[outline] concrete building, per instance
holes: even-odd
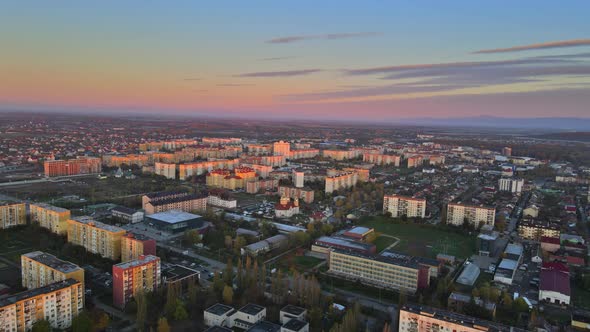
[[[227,327],[231,327],[231,317],[236,311],[233,307],[229,306],[219,303],[218,303],[208,308],[203,312],[204,316],[204,324],[210,327],[214,326]]]
[[[287,197],[293,199],[299,199],[303,201],[308,204],[313,203],[315,194],[313,190],[309,188],[300,188],[289,186],[279,186],[277,193],[280,197]]]
[[[170,163],[156,162],[154,166],[154,172],[156,175],[160,175],[165,177],[168,179],[176,179],[176,164],[172,163]]]
[[[139,256],[139,259],[114,265],[112,273],[113,277],[113,304],[117,307],[123,309],[128,302],[139,292],[150,292],[156,290],[159,286],[161,282],[161,275],[160,258],[152,255]]]
[[[407,159],[407,168],[413,168],[422,166],[423,162],[423,157],[420,155],[415,155],[413,156],[409,156]]]
[[[199,194],[192,194],[184,192],[160,192],[156,193],[152,193],[142,196],[142,207],[145,211],[146,215],[163,212],[171,210],[179,210],[187,212],[192,212],[194,211],[201,212],[206,210],[207,202],[207,196]]]
[[[227,327],[232,329],[237,328],[243,330],[248,330],[256,324],[265,320],[266,318],[266,308],[255,304],[247,304],[238,310],[236,310],[230,306],[224,305],[219,303],[207,308],[204,312],[204,322],[206,326],[214,326]]]
[[[295,215],[299,213],[299,201],[297,197],[292,201],[287,197],[281,197],[280,202],[275,205],[275,216],[279,218],[290,218]]]
[[[414,293],[419,289],[428,287],[430,281],[431,273],[431,268],[429,264],[434,264],[438,267],[438,261],[424,263],[424,259],[410,256],[390,251],[386,251],[377,256],[371,256],[337,250],[331,250],[329,258],[329,273],[349,279],[354,280],[358,280],[363,283],[370,284],[379,287],[383,287],[410,293]]]
[[[358,181],[358,172],[345,172],[337,175],[331,176],[327,176],[325,179],[325,193],[331,193],[338,190],[347,189],[352,187],[356,185]]]
[[[362,155],[362,151],[357,149],[353,149],[351,150],[324,150],[322,151],[322,155],[323,157],[333,159],[339,161],[350,159],[354,159],[359,157]]]
[[[273,236],[264,240],[250,244],[241,249],[241,255],[249,255],[255,257],[259,255],[284,246],[288,243],[289,237],[283,234],[280,234]]]
[[[126,155],[102,155],[102,163],[108,167],[120,167],[124,165],[130,166],[132,165],[136,165],[140,167],[149,165],[149,156],[142,154],[128,154]]]
[[[247,144],[246,146],[248,153],[248,154],[255,155],[267,155],[272,153],[273,146],[269,144]]]
[[[31,222],[39,224],[42,227],[49,230],[53,233],[61,235],[67,234],[67,220],[70,219],[70,211],[66,209],[43,203],[30,204],[30,214]]]
[[[512,148],[510,147],[505,147],[503,148],[502,149],[502,155],[508,157],[512,156]]]
[[[80,281],[73,279],[68,279],[38,288],[32,289],[0,299],[0,324],[2,331],[11,331],[20,332],[31,331],[34,324],[39,321],[43,320],[47,320],[52,328],[62,330],[66,330],[71,327],[72,321],[84,308],[84,290],[83,285]]]
[[[447,216],[446,223],[452,225],[458,226],[463,225],[465,221],[473,227],[478,228],[482,225],[489,225],[494,226],[495,220],[495,208],[462,204],[460,203],[449,203],[447,206]]]
[[[239,167],[234,169],[234,176],[230,171],[226,169],[220,169],[214,170],[208,173],[206,177],[206,186],[214,188],[221,188],[231,190],[243,189],[248,181],[255,181],[257,177],[255,170],[249,167]]]
[[[426,204],[426,200],[424,199],[404,196],[396,195],[385,195],[384,197],[383,210],[384,213],[390,212],[392,217],[396,218],[404,216],[412,218],[425,218]]]
[[[228,192],[222,190],[218,190],[212,189],[214,190],[209,190],[209,194],[207,200],[207,204],[210,206],[219,207],[225,209],[235,209],[237,206],[237,201],[230,196]]]
[[[126,232],[124,229],[111,225],[106,224],[99,222],[88,216],[82,216],[73,218],[68,220],[68,227],[67,238],[68,242],[77,245],[84,247],[88,251],[116,261],[121,258],[121,240]]]
[[[280,332],[309,332],[309,324],[307,321],[298,319],[291,319],[291,320],[287,322],[280,327]]]
[[[127,233],[122,237],[121,244],[121,261],[126,262],[139,259],[141,256],[150,255],[156,255],[156,241],[144,235],[139,234]]]
[[[129,208],[121,206],[118,206],[110,210],[111,215],[119,221],[123,223],[132,224],[138,223],[143,221],[144,217],[144,212],[142,211]]]
[[[32,289],[42,287],[50,284],[68,279],[74,279],[80,282],[84,285],[84,270],[73,263],[61,260],[50,254],[39,251],[36,251],[21,255],[21,272],[22,286],[28,289]]]
[[[253,180],[246,182],[246,192],[250,194],[254,194],[265,191],[271,191],[276,190],[279,184],[279,180],[278,179],[274,179],[270,178],[272,179],[254,180]]]
[[[300,307],[292,305],[287,305],[280,310],[280,322],[281,324],[285,324],[289,321],[293,319],[298,319],[303,321],[306,319],[307,311],[305,308]]]
[[[305,149],[291,150],[288,156],[288,158],[292,160],[301,159],[315,158],[316,157],[320,154],[320,149],[315,149],[307,148]]]
[[[232,170],[239,166],[239,159],[221,159],[217,160],[202,161],[181,164],[177,167],[179,167],[179,180],[185,180],[191,176],[197,176],[205,174],[213,170],[218,169],[225,169]]]
[[[349,238],[355,241],[366,242],[372,242],[376,238],[376,234],[373,228],[364,227],[356,226],[341,233],[342,237]]]
[[[273,143],[273,154],[276,156],[283,156],[288,157],[290,154],[290,144],[289,142],[285,142],[281,140],[281,141]]]
[[[93,174],[101,172],[101,159],[92,157],[81,157],[76,159],[64,160],[60,160],[44,161],[44,172],[46,177],[68,176],[86,174]]]
[[[146,222],[156,229],[170,233],[179,233],[191,229],[197,229],[202,235],[208,227],[208,223],[203,220],[202,216],[178,210],[170,210],[168,211],[162,212],[150,215],[146,217]]]
[[[379,165],[394,165],[395,167],[399,167],[400,165],[401,157],[396,155],[387,155],[375,153],[367,153],[363,154],[363,162],[372,163],[370,164]]]
[[[399,321],[399,332],[431,332],[444,331],[477,332],[524,332],[525,330],[509,326],[505,326],[492,322],[442,309],[410,304],[406,304],[400,308]]]
[[[321,236],[312,243],[311,250],[313,252],[329,255],[330,251],[337,249],[346,252],[363,254],[364,255],[376,255],[376,246],[373,244],[360,242],[345,238],[340,237],[328,236]]]
[[[561,233],[561,229],[560,225],[552,223],[548,221],[541,221],[530,218],[526,218],[521,220],[518,226],[518,232],[520,237],[524,239],[536,241],[541,241],[542,237],[559,238]]]
[[[543,263],[540,274],[539,293],[539,301],[544,301],[550,303],[556,304],[569,305],[571,300],[570,275],[568,267],[564,264],[557,262],[553,262],[549,263]]]
[[[304,184],[305,175],[303,171],[293,170],[292,180],[296,188],[303,188]]]
[[[521,193],[524,185],[524,179],[504,178],[504,177],[499,179],[499,190],[502,191],[507,191],[513,193]]]
[[[25,203],[7,202],[0,202],[0,229],[6,229],[22,225],[26,225],[27,222],[26,217],[26,207]]]

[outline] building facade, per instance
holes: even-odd
[[[399,167],[400,165],[401,157],[396,155],[389,155],[369,153],[365,153],[364,155],[363,153],[363,161],[369,163],[376,165],[394,165],[395,167]]]
[[[172,163],[156,162],[154,166],[154,173],[157,175],[163,176],[168,179],[175,179],[176,177],[176,164]]]
[[[542,222],[531,218],[528,218],[521,220],[518,226],[518,233],[521,238],[536,241],[541,241],[542,237],[555,238],[559,238],[561,233],[559,225],[548,222]]]
[[[273,154],[275,155],[289,157],[290,151],[290,144],[289,142],[285,142],[281,140],[281,141],[273,143]]]
[[[44,172],[46,177],[67,176],[86,174],[101,173],[101,159],[92,157],[79,157],[81,158],[66,160],[62,160],[44,161]]]
[[[68,227],[67,238],[69,243],[82,246],[92,253],[98,254],[103,257],[118,261],[121,257],[121,240],[126,232],[124,229],[111,225],[106,224],[96,221],[90,217],[86,216],[72,218],[68,220]]]
[[[405,215],[406,217],[415,218],[425,218],[426,206],[426,200],[424,199],[410,197],[397,195],[385,195],[384,197],[383,210],[384,213],[390,212],[392,217],[397,218]]]
[[[84,270],[75,264],[61,260],[50,254],[40,251],[36,251],[21,255],[21,272],[22,286],[28,289],[33,289],[45,286],[50,284],[68,279],[74,279],[80,282],[84,286]]]
[[[160,258],[152,255],[142,255],[136,260],[113,265],[113,302],[115,306],[122,309],[134,297],[140,292],[150,292],[156,290],[159,286],[161,282],[161,273]]]
[[[306,203],[312,203],[314,200],[314,190],[307,188],[300,188],[289,186],[279,186],[277,193],[280,197],[287,197],[292,199],[296,198],[302,200]]]
[[[207,195],[193,194],[182,192],[159,192],[145,195],[142,198],[142,207],[147,215],[173,210],[179,210],[187,212],[196,211],[201,212],[206,210],[207,204]]]
[[[337,175],[331,176],[327,176],[325,179],[325,193],[331,193],[336,190],[347,189],[357,184],[358,180],[358,172],[345,172]]]
[[[126,262],[139,259],[139,257],[146,255],[156,255],[156,241],[144,235],[139,234],[127,233],[122,237],[121,244],[121,261]]]
[[[25,203],[15,203],[9,202],[1,203],[0,201],[0,229],[5,229],[22,225],[26,225],[26,207]]]
[[[462,225],[466,222],[473,227],[478,228],[482,225],[489,225],[494,226],[495,220],[495,208],[469,205],[458,203],[449,203],[447,206],[447,218],[446,220],[447,224],[458,226]]]
[[[501,178],[499,181],[499,190],[502,191],[507,191],[513,193],[521,193],[524,184],[524,180],[522,179],[505,178]]]
[[[67,235],[67,220],[70,219],[71,214],[69,210],[43,203],[36,203],[34,204],[30,204],[30,212],[31,222],[39,224],[42,227],[49,230],[53,233],[61,235]]]

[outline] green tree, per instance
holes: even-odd
[[[146,325],[147,317],[147,297],[146,295],[142,290],[135,295],[135,300],[137,304],[136,324],[137,324],[138,331],[144,331]]]
[[[49,332],[52,330],[50,325],[49,321],[45,320],[39,320],[34,323],[32,327],[32,332]]]
[[[188,314],[183,303],[180,299],[177,299],[176,303],[176,307],[173,316],[174,320],[179,321],[188,319]]]

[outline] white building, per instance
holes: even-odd
[[[522,179],[504,178],[504,177],[499,180],[499,190],[502,191],[508,191],[512,193],[521,193],[524,184],[524,180]]]
[[[477,229],[481,225],[489,225],[494,226],[495,220],[495,208],[480,206],[475,206],[458,203],[449,203],[447,207],[447,224],[459,226],[466,222]]]
[[[395,218],[403,216],[412,217],[424,218],[426,209],[426,200],[424,199],[403,196],[397,195],[384,195],[383,211],[384,213],[391,212],[391,216]]]
[[[156,162],[154,168],[154,173],[165,177],[168,179],[175,179],[176,177],[176,164],[170,163],[166,163]]]
[[[233,209],[237,207],[237,200],[229,198],[230,197],[224,198],[224,196],[222,195],[218,195],[213,193],[209,193],[209,195],[207,199],[207,205],[224,208],[225,209]]]
[[[248,304],[237,310],[229,306],[218,303],[208,308],[204,312],[204,322],[206,326],[218,326],[232,328],[238,328],[244,330],[248,329],[255,324],[266,319],[266,308],[255,304]]]
[[[293,173],[293,177],[292,175],[294,185],[296,188],[300,188],[304,187],[304,173],[305,172],[301,171],[294,170]]]

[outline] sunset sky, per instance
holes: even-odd
[[[180,113],[194,115],[261,116],[274,118],[369,119],[388,121],[403,118],[428,117],[498,116],[517,117],[590,117],[590,1],[291,1],[21,1],[3,1],[0,11],[0,110],[65,110],[83,113],[118,112]]]

